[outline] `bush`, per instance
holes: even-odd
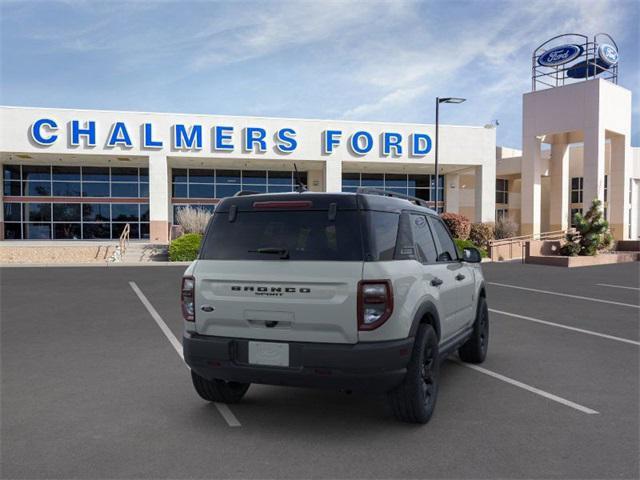
[[[470,230],[469,239],[475,244],[483,248],[488,248],[490,241],[494,239],[494,235],[495,225],[493,222],[487,222],[483,223],[472,223]]]
[[[594,199],[590,208],[586,214],[576,213],[574,216],[574,222],[576,225],[576,232],[569,232],[566,236],[566,243],[562,247],[560,251],[561,255],[573,256],[577,255],[586,256],[595,256],[601,251],[610,248],[613,242],[613,238],[609,231],[609,225],[603,215],[600,200]]]
[[[462,256],[463,248],[474,248],[478,249],[480,253],[483,258],[488,256],[487,251],[483,248],[475,244],[469,240],[464,240],[456,238],[454,241],[458,250],[460,256]]]
[[[494,233],[495,239],[505,239],[510,238],[516,236],[519,227],[516,223],[507,217],[503,217],[495,222],[494,229]]]
[[[178,208],[176,215],[177,224],[181,226],[184,233],[188,234],[191,233],[204,234],[207,226],[212,216],[212,213],[202,208],[195,208],[187,205],[186,207]]]
[[[470,222],[468,218],[462,215],[450,212],[446,212],[442,214],[441,213],[441,217],[448,227],[453,237],[463,240],[468,240],[471,227]]]
[[[192,261],[196,259],[201,245],[202,235],[195,233],[189,233],[191,234],[186,234],[172,241],[169,248],[169,261]]]

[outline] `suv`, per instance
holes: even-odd
[[[433,413],[438,392],[440,360],[457,350],[462,361],[480,363],[485,359],[488,343],[488,312],[479,251],[470,248],[459,253],[444,222],[419,199],[377,190],[360,189],[357,193],[295,193],[244,195],[221,200],[204,236],[198,259],[189,266],[182,280],[181,299],[185,329],[183,341],[184,359],[190,367],[195,391],[207,401],[230,403],[239,401],[252,383],[276,385],[326,387],[349,391],[385,392],[395,416],[405,422],[426,423]]]

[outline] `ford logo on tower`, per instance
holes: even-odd
[[[575,59],[581,55],[583,51],[583,47],[572,44],[565,44],[548,50],[538,57],[538,63],[542,66],[552,67],[567,63]]]
[[[603,44],[598,47],[598,55],[599,59],[603,62],[609,67],[615,65],[618,61],[618,53],[617,49],[613,46],[609,44]]]

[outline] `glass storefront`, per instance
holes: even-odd
[[[436,188],[435,175],[403,174],[365,173],[342,173],[342,191],[347,192],[355,192],[360,187],[368,187],[381,189],[415,197],[422,199],[430,203],[432,209],[435,205],[435,196]],[[442,211],[444,204],[445,197],[444,180],[444,175],[440,175],[438,181],[438,189],[439,211]]]
[[[130,238],[149,238],[148,169],[135,167],[91,167],[32,165],[3,165],[4,215],[5,239],[117,239],[128,222],[131,228]],[[32,197],[43,197],[36,200]]]
[[[251,191],[259,193],[273,193],[290,192],[295,189],[295,175],[294,171],[258,170],[197,169],[187,168],[173,168],[171,193],[173,201],[173,223],[175,223],[178,209],[188,206],[205,209],[211,211],[215,208],[215,202],[209,204],[204,202],[231,196],[240,191]],[[301,181],[307,185],[307,173],[300,171],[299,176]]]

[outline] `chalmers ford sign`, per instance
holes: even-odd
[[[228,152],[236,151],[262,153],[270,151],[281,156],[295,152],[299,145],[296,129],[287,126],[271,131],[259,126],[245,127],[236,132],[237,127],[221,125],[210,125],[174,123],[168,131],[160,131],[153,123],[131,124],[131,122],[115,121],[108,125],[100,125],[94,120],[74,120],[64,123],[52,118],[38,118],[30,125],[29,134],[32,141],[40,147],[52,146],[58,142],[67,142],[70,147],[95,147],[99,142],[108,148],[118,147],[126,150],[135,146],[143,149],[154,150]],[[322,151],[318,154],[331,155],[344,144],[354,155],[364,156],[376,149],[384,156],[396,156],[406,154],[416,157],[428,155],[432,148],[432,140],[429,134],[421,132],[406,134],[388,131],[376,136],[367,130],[359,130],[345,135],[342,129],[327,129],[318,133],[321,135]]]

